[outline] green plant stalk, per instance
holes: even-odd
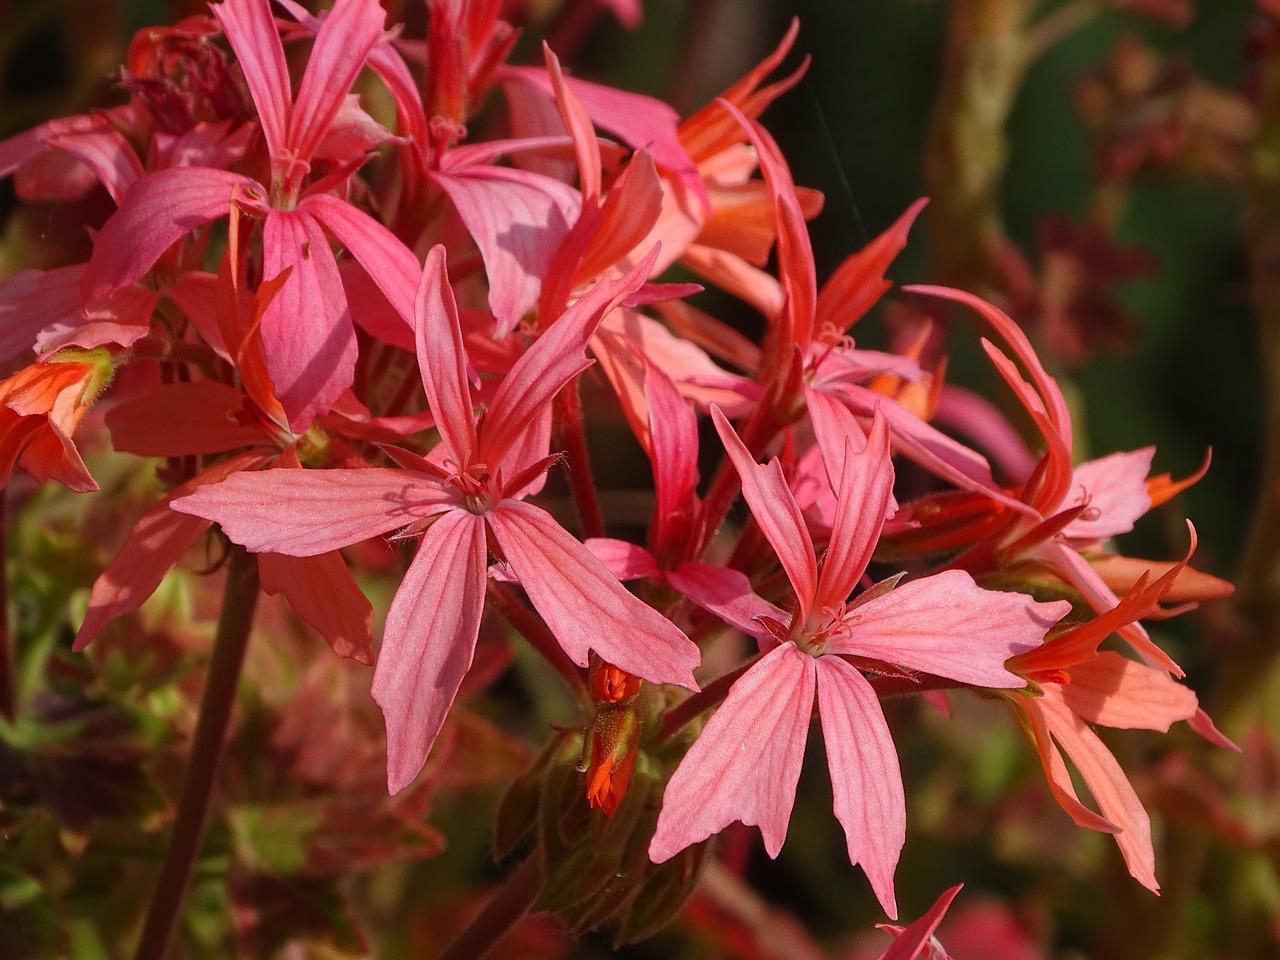
[[[164,960],[199,851],[207,819],[213,787],[224,752],[226,734],[235,699],[259,592],[258,558],[234,543],[230,548],[225,593],[183,789],[179,801],[173,832],[136,952],[134,960]]]

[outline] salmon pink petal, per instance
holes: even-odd
[[[627,591],[587,549],[559,526],[547,512],[522,501],[505,500],[485,515],[500,550],[535,607],[570,658],[580,666],[587,667],[589,649],[618,668],[654,683],[674,683],[694,690],[698,689],[691,670],[701,662],[699,648],[667,619]]]
[[[288,416],[290,428],[301,434],[316,416],[327,411],[341,393],[352,384],[357,350],[355,335],[334,255],[318,222],[301,209],[287,212],[270,210],[263,226],[264,275],[274,277],[291,267],[292,273],[264,311],[260,326],[266,364],[279,401]]]
[[[858,670],[838,657],[821,657],[816,661],[818,704],[834,797],[834,811],[845,831],[850,862],[862,866],[883,909],[891,919],[897,916],[892,878],[905,840],[906,822],[905,797],[896,751],[876,693]]]
[[[173,509],[220,523],[227,536],[254,552],[274,552],[297,556],[313,556],[376,536],[449,509],[453,495],[427,476],[400,469],[372,468],[366,469],[309,470],[279,469],[239,474],[173,501]]]
[[[1022,688],[1026,680],[1004,669],[1005,660],[1038,646],[1049,628],[1072,609],[1069,601],[1038,602],[1023,593],[991,591],[978,587],[968,572],[951,570],[900,585],[889,592],[857,606],[847,618],[848,629],[831,637],[827,652],[866,656],[979,686],[998,688]]]
[[[270,441],[271,437],[261,426],[240,421],[247,399],[242,392],[229,385],[210,380],[160,384],[143,395],[114,405],[107,412],[105,418],[115,450],[142,456],[173,457],[220,453]]]
[[[422,768],[473,659],[485,597],[486,559],[484,521],[478,516],[461,510],[443,514],[426,532],[389,608],[371,690],[384,715],[387,729],[388,789],[393,795],[409,785]]]
[[[295,156],[309,160],[315,153],[328,128],[335,118],[372,48],[382,35],[385,14],[378,0],[338,0],[320,25],[293,107],[289,114],[288,147]],[[358,154],[344,159],[358,159]]]
[[[270,155],[274,158],[282,155],[288,141],[288,119],[292,100],[290,79],[282,45],[268,0],[229,0],[223,3],[209,6],[230,44],[243,73],[256,109]]]
[[[1077,825],[1083,828],[1111,834],[1119,832],[1121,828],[1083,805],[1076,794],[1072,777],[1050,733],[1043,707],[1043,699],[1017,695],[1012,699],[1025,718],[1051,792],[1058,803]]]
[[[415,304],[415,336],[417,357],[425,392],[443,442],[459,467],[468,464],[478,447],[473,404],[467,377],[467,361],[457,307],[448,279],[445,248],[438,244],[428,252]]]
[[[772,650],[734,683],[728,695],[685,756],[665,789],[662,808],[649,849],[649,858],[656,863],[664,862],[686,847],[702,841],[736,821],[760,827],[767,853],[776,859],[786,837],[814,703],[815,661],[788,642]]]
[[[260,456],[244,455],[226,460],[176,488],[170,495],[144,514],[134,526],[110,563],[93,585],[86,614],[73,644],[73,650],[81,650],[113,619],[135,611],[150,597],[163,578],[209,528],[208,519],[176,513],[171,509],[172,502],[205,485],[213,484],[242,469],[251,469],[266,459]]]
[[[1154,893],[1160,891],[1154,870],[1155,856],[1151,837],[1149,817],[1116,759],[1097,736],[1065,703],[1057,686],[1050,684],[1044,688],[1041,705],[1048,728],[1076,766],[1105,818],[1120,828],[1116,840],[1131,875]]]
[[[653,470],[656,502],[653,520],[652,542],[657,551],[672,543],[678,530],[691,521],[696,502],[699,445],[696,415],[669,376],[651,363],[645,363],[644,392],[649,412],[650,458]]]
[[[568,89],[560,62],[547,43],[543,42],[543,52],[557,108],[572,141],[580,177],[580,187],[584,200],[596,200],[601,193],[602,179],[601,161],[597,139],[588,113],[581,100]]]
[[[361,265],[404,323],[405,345],[411,344],[415,296],[423,271],[416,257],[391,231],[368,215],[340,198],[326,194],[313,194],[305,198],[300,205],[334,235],[351,256]],[[388,338],[388,342],[400,344],[401,340]]]
[[[1061,699],[1076,715],[1089,722],[1117,728],[1157,730],[1167,732],[1173,722],[1193,719],[1199,708],[1195,693],[1176,681],[1165,671],[1128,659],[1113,651],[1102,651],[1094,659],[1073,666],[1070,671],[1070,683],[1061,689]]]
[[[785,625],[791,616],[757,595],[752,591],[749,579],[740,571],[702,563],[684,562],[666,575],[667,582],[683,595],[717,616],[727,624],[756,639],[764,649],[771,648],[778,642],[761,621],[767,619]]]
[[[659,575],[660,571],[651,553],[643,547],[625,541],[609,538],[592,538],[584,541],[584,545],[592,555],[603,564],[610,573],[620,581],[624,581]]]
[[[874,551],[891,501],[894,472],[889,455],[887,422],[877,413],[864,448],[859,454],[848,440],[844,441],[843,466],[828,464],[828,473],[835,472],[840,476],[834,522],[814,599],[814,608],[819,609],[844,603],[863,575]]]
[[[713,420],[727,452],[741,480],[743,495],[757,523],[777,554],[799,600],[798,619],[805,620],[813,608],[818,576],[814,547],[802,514],[775,458],[764,466],[756,462],[718,407],[712,406]]]
[[[373,663],[371,631],[373,608],[356,583],[340,553],[333,551],[311,557],[301,558],[272,553],[259,554],[259,573],[262,590],[269,595],[283,594],[295,611],[325,638],[337,656],[351,659],[366,665]]]
[[[1152,504],[1147,487],[1147,480],[1155,450],[1151,446],[1130,452],[1120,452],[1080,464],[1073,472],[1067,506],[1072,505],[1079,496],[1089,505],[1085,514],[1065,527],[1062,532],[1065,537],[1092,540],[1101,540],[1130,531],[1135,521],[1149,510]]]
[[[0,282],[0,363],[6,363],[25,351],[30,351],[37,335],[45,328],[55,324],[72,325],[82,322],[81,281],[86,264],[75,264],[46,271],[30,269],[21,271]]]
[[[121,207],[106,221],[93,246],[93,252],[82,282],[82,297],[88,305],[143,277],[174,242],[211,220],[227,215],[234,192],[238,186],[246,197],[263,197],[262,188],[254,181],[242,175],[228,171],[194,167],[176,167],[155,172],[137,181],[127,194]]]
[[[491,470],[504,461],[518,438],[547,407],[554,396],[589,364],[585,354],[587,344],[605,314],[614,309],[647,279],[657,248],[643,262],[620,279],[603,279],[558,317],[512,367],[500,385],[486,413],[480,436],[480,461],[489,465]]]
[[[580,204],[579,194],[564,183],[527,171],[495,167],[475,167],[447,174],[438,172],[432,175],[451,201],[481,253],[489,280],[489,308],[498,320],[495,336],[502,337],[514,329],[526,312],[533,308],[553,257],[577,217]]]

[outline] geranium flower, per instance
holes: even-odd
[[[471,663],[480,626],[490,548],[511,569],[571,660],[585,668],[590,650],[626,672],[655,683],[677,683],[696,690],[692,670],[701,659],[697,647],[663,616],[627,592],[589,552],[545,511],[521,499],[555,458],[544,456],[546,440],[538,426],[552,397],[589,364],[583,351],[601,316],[631,294],[647,277],[652,258],[620,280],[603,280],[552,325],[513,366],[478,423],[475,416],[457,308],[447,277],[443,246],[429,252],[416,302],[416,343],[423,384],[441,436],[441,444],[426,461],[405,451],[390,451],[402,469],[278,470],[239,475],[174,502],[173,508],[219,522],[228,536],[252,550],[309,556],[403,528],[405,535],[421,533],[420,545],[389,609],[372,688],[388,727],[388,785],[393,794],[409,784],[422,766]]]
[[[891,580],[849,601],[870,560],[891,502],[893,477],[886,420],[877,413],[864,449],[857,453],[847,444],[839,473],[836,520],[824,558],[820,563],[799,508],[776,460],[759,466],[717,407],[713,409],[716,426],[742,482],[743,494],[761,530],[777,554],[794,590],[795,606],[789,614],[751,593],[743,574],[736,596],[725,590],[693,598],[757,640],[768,652],[739,678],[671,778],[649,853],[659,863],[737,820],[760,826],[768,855],[776,857],[785,838],[815,698],[824,733],[836,813],[845,831],[850,862],[862,865],[884,910],[895,917],[893,874],[905,835],[905,801],[896,752],[877,697],[858,665],[886,671],[917,670],[982,687],[1017,688],[1026,682],[1003,667],[1006,660],[1039,644],[1050,625],[1071,609],[1068,602],[1038,603],[1025,595],[980,589],[968,574],[952,571],[894,586]],[[721,571],[719,585],[729,587],[733,571]]]

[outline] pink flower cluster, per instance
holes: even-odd
[[[784,842],[815,705],[850,861],[863,867],[886,914],[896,916],[893,879],[906,828],[904,787],[881,696],[973,689],[1006,701],[1025,722],[1057,799],[1080,825],[1116,834],[1132,875],[1156,889],[1149,824],[1132,786],[1088,725],[1214,728],[1138,620],[1229,589],[1187,567],[1106,557],[1104,544],[1182,486],[1150,474],[1153,448],[1074,465],[1071,414],[1019,327],[997,308],[961,291],[917,286],[915,293],[968,306],[988,325],[982,347],[1036,433],[1026,442],[989,401],[944,383],[939,357],[858,347],[849,331],[891,286],[884,276],[924,200],[818,285],[806,224],[822,197],[795,185],[778,146],[756,118],[800,76],[771,80],[797,35],[712,103],[683,121],[661,101],[567,77],[549,48],[542,66],[509,66],[515,34],[494,2],[430,2],[426,43],[400,36],[376,0],[339,0],[318,19],[290,0],[226,0],[170,29],[138,36],[124,74],[129,102],[108,111],[53,121],[0,144],[0,170],[27,200],[64,199],[101,187],[115,204],[86,262],[21,272],[0,284],[0,347],[7,362],[34,350],[38,360],[0,384],[0,477],[17,465],[39,480],[96,488],[72,438],[87,405],[101,397],[115,450],[171,461],[175,483],[135,527],[96,584],[76,644],[83,648],[112,619],[134,611],[211,525],[259,556],[262,589],[282,595],[343,657],[373,662],[372,612],[341,551],[374,537],[417,543],[386,614],[372,687],[387,722],[389,790],[402,790],[420,771],[469,671],[492,592],[518,586],[552,642],[531,641],[601,712],[632,708],[642,684],[665,685],[636,723],[598,727],[589,792],[604,817],[626,792],[638,752],[675,758],[647,853],[658,864],[738,821],[759,826],[771,857]],[[589,474],[578,378],[594,365],[652,464],[654,513],[644,545],[608,538]],[[759,345],[687,301],[701,287],[659,279],[675,264],[758,310],[768,329]],[[751,642],[726,678],[699,673],[706,643],[725,633]],[[545,476],[563,462],[580,517],[567,527],[547,506]],[[709,418],[725,455],[714,476],[699,484],[699,418]],[[492,99],[506,108],[498,136],[472,136],[478,109]],[[1078,800],[1061,751],[1081,772],[1101,812]],[[913,465],[912,500],[895,496],[895,460]],[[740,490],[748,511],[742,524],[725,521]],[[1098,646],[1118,634],[1138,660]],[[378,99],[395,106],[378,118],[365,107]]]

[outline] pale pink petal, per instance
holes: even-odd
[[[1044,688],[1041,705],[1049,730],[1075,764],[1104,816],[1121,829],[1115,837],[1131,875],[1150,890],[1158,893],[1159,887],[1154,870],[1155,858],[1148,815],[1116,759],[1097,736],[1063,701],[1057,685],[1049,684]]]
[[[894,472],[890,459],[887,422],[877,413],[863,451],[855,452],[853,444],[845,440],[839,453],[841,458],[833,464],[827,451],[823,450],[829,471],[839,476],[838,497],[833,526],[814,599],[816,610],[836,606],[847,599],[863,575],[875,549],[891,503]]]
[[[283,594],[295,611],[325,638],[337,656],[352,659],[363,664],[373,664],[371,629],[373,608],[356,583],[340,553],[333,551],[311,557],[301,558],[272,553],[259,554],[259,573],[262,590],[269,595]]]
[[[664,862],[683,849],[710,837],[735,821],[760,827],[767,853],[776,859],[785,839],[801,768],[814,701],[815,661],[788,642],[774,649],[735,681],[727,697],[707,723],[667,785],[649,856],[654,863]]]
[[[478,446],[471,393],[467,377],[467,361],[456,303],[448,278],[445,247],[437,244],[428,252],[415,307],[416,352],[425,392],[443,442],[459,467],[467,465]]]
[[[268,211],[263,228],[264,275],[273,278],[289,267],[292,273],[263,313],[260,326],[263,352],[277,398],[288,415],[290,428],[301,434],[318,414],[324,413],[353,382],[357,345],[334,255],[318,222],[301,209],[292,211]]]
[[[582,542],[588,551],[619,581],[624,581],[659,575],[660,571],[651,553],[643,547],[624,541],[611,538],[591,538]]]
[[[697,690],[692,671],[701,660],[698,647],[661,614],[626,591],[598,560],[544,511],[527,503],[506,499],[486,515],[489,527],[502,553],[537,610],[571,659],[580,666],[588,666],[588,651],[593,649],[605,660],[627,672],[654,683],[672,683]]]
[[[454,205],[482,255],[490,284],[489,305],[498,322],[496,336],[500,337],[513,330],[527,311],[534,307],[554,255],[578,215],[579,193],[561,182],[526,171],[494,167],[481,167],[432,175]]]
[[[483,519],[464,510],[443,514],[426,532],[389,608],[371,690],[384,715],[387,729],[388,789],[393,795],[410,784],[421,769],[472,662],[484,604],[486,547]]]
[[[1112,651],[1102,651],[1094,659],[1073,666],[1070,671],[1070,683],[1061,688],[1061,699],[1076,715],[1089,722],[1117,728],[1135,728],[1167,731],[1173,722],[1193,719],[1199,709],[1196,694],[1175,680],[1165,671],[1131,660]]]
[[[245,410],[247,398],[240,390],[216,381],[202,380],[157,385],[138,397],[113,405],[104,416],[115,450],[143,456],[175,457],[219,453],[268,442],[271,437],[262,426],[243,422],[239,417]]]
[[[764,466],[757,463],[718,408],[712,408],[713,420],[727,452],[741,480],[743,494],[759,527],[776,552],[800,602],[797,615],[803,622],[813,608],[818,576],[814,547],[802,514],[788,486],[776,457]]]
[[[1080,501],[1089,504],[1085,514],[1065,527],[1062,532],[1065,537],[1092,540],[1100,540],[1130,531],[1135,521],[1152,507],[1146,482],[1156,448],[1150,446],[1130,452],[1120,452],[1083,463],[1075,468],[1064,508]]]
[[[897,754],[876,693],[858,670],[837,657],[822,657],[817,660],[817,697],[834,797],[834,811],[845,831],[850,862],[862,866],[883,909],[891,919],[897,916],[892,878],[905,840],[906,817],[904,792]]]
[[[933,933],[944,917],[951,903],[963,886],[959,884],[944,892],[924,915],[907,927],[894,930],[895,943],[876,960],[952,960],[945,952],[936,952],[934,946],[937,942],[933,937]],[[879,925],[882,930],[888,925]]]
[[[267,0],[228,0],[209,8],[217,18],[243,72],[256,108],[270,155],[274,158],[281,156],[288,141],[288,118],[292,100],[290,79],[281,41]]]
[[[213,484],[239,470],[253,468],[262,461],[263,457],[248,455],[228,459],[174,489],[169,496],[145,513],[134,526],[112,560],[95,582],[91,592],[86,613],[73,645],[73,650],[81,650],[113,619],[135,611],[150,597],[163,578],[209,528],[208,519],[176,513],[170,508],[174,500],[180,499],[205,485]]]
[[[1071,610],[1070,601],[1036,602],[1023,593],[991,591],[978,587],[968,572],[951,570],[903,584],[856,607],[845,619],[846,629],[829,639],[828,652],[867,656],[978,686],[1018,689],[1027,681],[1003,668],[1006,659],[1040,645],[1048,628]]]
[[[262,188],[254,181],[242,175],[228,171],[190,167],[181,167],[158,171],[142,178],[128,192],[121,207],[107,220],[95,241],[92,256],[83,278],[82,293],[85,303],[89,304],[143,277],[173,243],[210,221],[228,213],[234,191],[239,187],[246,197],[262,196]]]
[[[685,562],[666,574],[667,582],[679,592],[722,619],[725,623],[756,639],[763,648],[772,648],[777,642],[776,638],[761,622],[762,618],[786,625],[791,616],[755,594],[746,575],[740,571],[701,563]]]
[[[173,509],[218,522],[229,538],[255,552],[274,552],[297,556],[312,556],[362,541],[444,511],[450,508],[452,494],[427,476],[400,469],[371,468],[365,469],[317,470],[277,469],[236,475],[173,501]]]
[[[0,281],[0,363],[6,363],[25,351],[30,351],[37,335],[44,328],[54,324],[71,325],[82,321],[80,285],[86,264],[76,264],[51,270],[24,270]]]
[[[385,14],[378,0],[338,0],[323,21],[318,31],[289,119],[287,142],[292,154],[307,161],[313,156],[323,136],[342,106],[373,45],[381,38]],[[360,157],[358,153],[345,159],[352,160]]]
[[[646,280],[653,261],[652,256],[619,280],[604,278],[558,317],[517,361],[503,380],[485,414],[484,426],[480,433],[480,460],[493,469],[504,461],[514,443],[561,389],[590,364],[585,355],[586,345],[603,317]]]

